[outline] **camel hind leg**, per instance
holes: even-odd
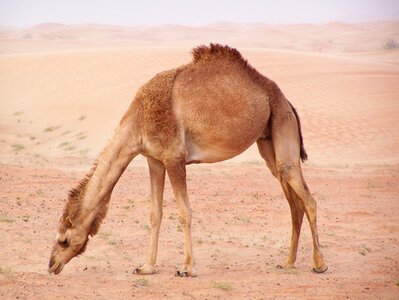
[[[277,267],[282,268],[293,268],[296,260],[299,238],[303,219],[304,211],[301,203],[299,199],[296,194],[289,185],[289,184],[284,181],[280,181],[285,196],[289,204],[291,213],[292,225],[291,243],[289,255],[286,263]],[[275,158],[275,154],[272,142],[268,140],[261,139],[257,141],[258,148],[261,155],[270,170],[275,177],[278,178],[276,165]]]
[[[314,271],[318,273],[326,272],[327,266],[324,261],[320,248],[317,227],[317,204],[309,190],[302,174],[300,162],[300,141],[298,125],[296,117],[291,109],[287,109],[286,113],[277,114],[272,121],[272,135],[273,147],[275,152],[276,170],[277,176],[283,186],[288,185],[291,189],[292,194],[296,194],[305,212],[310,225],[313,243],[313,249]]]

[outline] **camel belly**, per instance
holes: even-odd
[[[246,148],[240,151],[228,152],[230,151],[219,150],[207,148],[193,147],[191,145],[191,150],[187,151],[186,158],[186,163],[188,164],[207,163],[211,163],[220,162],[234,157],[246,150]]]
[[[245,119],[241,119],[239,113],[235,116],[229,116],[225,121],[215,122],[205,116],[200,120],[191,119],[186,121],[184,126],[185,134],[184,140],[186,152],[186,159],[187,163],[210,163],[223,161],[234,157],[240,154],[250,147],[254,142],[263,136],[267,125],[269,113],[267,106],[259,108],[258,112],[253,112],[252,117]]]

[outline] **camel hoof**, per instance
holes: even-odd
[[[137,268],[133,270],[133,274],[140,275],[150,275],[155,273],[155,268],[151,267],[140,267],[142,268]]]
[[[292,264],[286,264],[280,265],[280,264],[275,267],[278,269],[295,269],[296,267]]]
[[[326,272],[328,270],[328,266],[324,266],[323,268],[314,268],[311,270],[315,273],[320,274]]]
[[[188,272],[184,271],[176,271],[175,276],[178,277],[189,277],[189,276]]]
[[[197,277],[197,274],[196,276],[195,272],[191,271],[176,271],[175,276],[178,277]]]

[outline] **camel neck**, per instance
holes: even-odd
[[[97,160],[97,165],[93,173],[88,180],[83,193],[82,194],[82,200],[80,216],[82,222],[85,227],[90,227],[95,221],[98,215],[105,215],[104,211],[106,212],[113,189],[120,177],[130,162],[138,153],[138,149],[129,142],[131,128],[124,123],[122,123],[115,131],[114,135],[102,152]]]

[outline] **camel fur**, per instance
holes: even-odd
[[[216,44],[201,46],[194,49],[192,62],[178,68],[160,73],[140,88],[111,139],[100,155],[91,171],[69,195],[61,220],[49,264],[49,272],[58,274],[73,257],[84,252],[90,235],[95,235],[106,213],[113,188],[132,159],[139,154],[146,156],[150,172],[151,190],[151,238],[148,258],[143,266],[134,271],[138,274],[154,274],[158,247],[158,238],[162,217],[162,209],[165,175],[168,174],[176,198],[180,223],[183,229],[185,245],[183,267],[177,272],[177,276],[195,276],[191,229],[192,216],[188,198],[186,180],[186,165],[194,163],[210,163],[223,161],[238,155],[256,142],[261,156],[272,173],[279,181],[290,206],[292,223],[291,246],[287,261],[279,267],[292,268],[296,260],[299,238],[304,214],[306,214],[312,232],[314,271],[320,273],[327,270],[320,248],[316,222],[316,203],[306,184],[302,174],[301,161],[308,159],[304,148],[300,122],[297,111],[286,98],[276,83],[262,75],[246,61],[236,49]]]

